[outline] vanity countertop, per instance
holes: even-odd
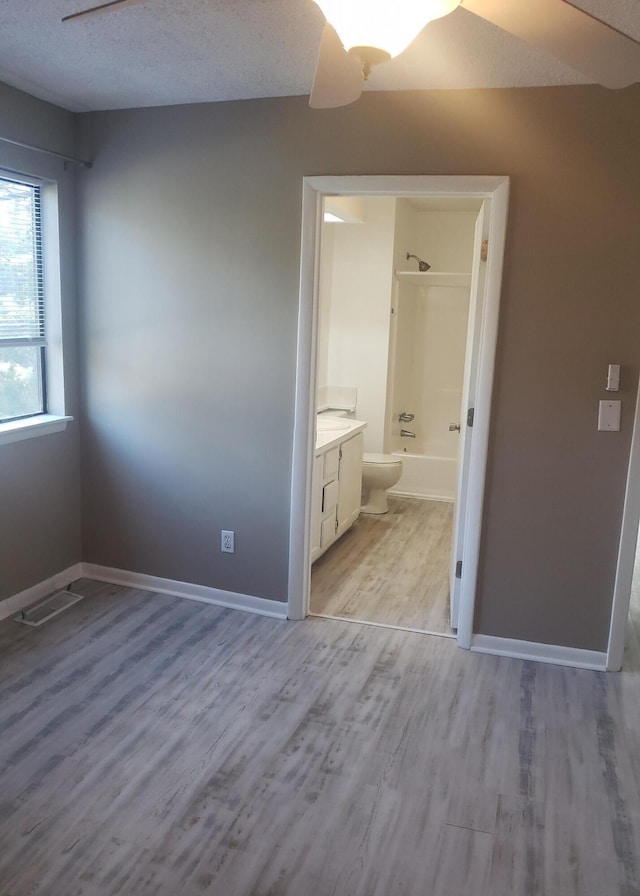
[[[338,445],[339,443],[365,429],[367,424],[364,422],[349,418],[337,417],[331,417],[327,415],[320,415],[317,417],[316,430],[316,435],[315,456]]]

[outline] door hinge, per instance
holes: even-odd
[[[455,576],[457,579],[461,579],[462,573],[462,565],[463,565],[461,560],[460,560],[456,562],[456,567]]]
[[[340,445],[339,452],[339,460],[341,460],[343,456],[342,448]]]
[[[481,244],[481,260],[486,262],[488,258],[488,254],[489,240],[483,240]]]
[[[474,409],[473,407],[468,409],[467,418],[467,426],[471,428],[472,428],[474,424],[474,420],[475,408]]]
[[[337,532],[339,527],[339,524],[337,516],[336,515],[335,524],[335,532]]]

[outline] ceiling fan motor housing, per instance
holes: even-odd
[[[374,66],[388,61],[392,58],[388,52],[378,47],[364,46],[353,46],[348,51],[349,54],[357,59],[361,65],[364,79],[367,80],[371,70]]]

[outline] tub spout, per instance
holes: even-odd
[[[401,429],[400,433],[401,437],[416,438],[416,436],[414,432],[405,429]]]

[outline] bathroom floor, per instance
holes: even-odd
[[[389,513],[382,515],[361,514],[358,520],[312,567],[310,610],[312,614],[363,621],[444,634],[453,634],[449,622],[449,572],[454,506],[450,503],[389,496]]]

